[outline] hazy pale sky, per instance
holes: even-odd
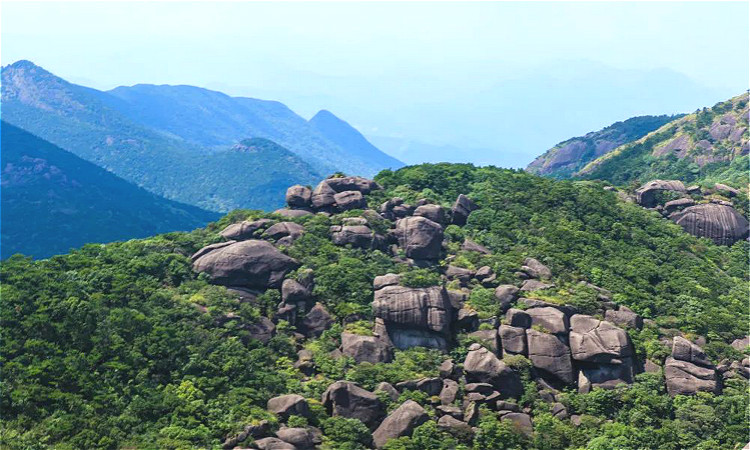
[[[239,95],[281,100],[306,118],[326,107],[370,136],[395,138],[437,145],[469,145],[479,153],[466,156],[478,163],[500,162],[513,154],[516,166],[559,141],[634,115],[690,111],[741,93],[748,87],[748,2],[496,2],[398,2],[58,2],[2,2],[2,65],[26,58],[68,80],[102,89],[141,83],[198,85]]]

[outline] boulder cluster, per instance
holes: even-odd
[[[642,329],[645,320],[629,308],[615,304],[609,291],[582,281],[581,287],[594,291],[599,305],[595,316],[580,313],[575,307],[537,299],[534,291],[555,288],[552,270],[538,259],[526,258],[516,273],[517,284],[500,284],[491,266],[474,270],[452,265],[453,258],[445,255],[444,229],[450,224],[464,226],[478,206],[466,196],[460,194],[450,209],[423,199],[410,206],[402,198],[390,198],[375,210],[368,208],[366,195],[381,188],[373,181],[358,177],[327,178],[314,189],[302,186],[289,187],[286,198],[288,207],[275,212],[283,218],[315,214],[329,215],[354,209],[363,210],[359,217],[343,218],[328,230],[332,244],[379,251],[411,267],[437,267],[442,258],[449,264],[439,269],[444,282],[433,286],[410,286],[404,275],[391,273],[373,278],[372,329],[366,333],[346,331],[341,334],[340,346],[329,355],[334,358],[348,357],[356,363],[391,363],[395,351],[421,346],[447,352],[457,345],[457,335],[465,334],[473,340],[463,361],[443,360],[438,376],[378,385],[372,392],[353,382],[340,380],[329,385],[319,401],[329,415],[357,419],[370,428],[373,448],[383,448],[388,440],[410,435],[417,426],[433,419],[440,429],[463,437],[475,434],[480,405],[488,407],[528,436],[533,432],[533,416],[516,402],[525,393],[520,370],[512,361],[527,360],[538,397],[550,403],[553,415],[562,419],[570,417],[559,396],[563,388],[573,388],[584,394],[595,388],[612,389],[618,385],[631,383],[641,371],[663,371],[670,395],[720,392],[723,379],[732,376],[750,377],[747,359],[713,366],[699,346],[677,335],[670,343],[672,351],[663,366],[638,360],[627,329]],[[284,253],[285,249],[306,233],[303,224],[266,218],[232,224],[220,233],[224,241],[204,247],[193,255],[193,267],[213,283],[224,286],[241,301],[252,301],[265,290],[278,289],[281,299],[273,316],[244,325],[251,337],[268,343],[281,319],[294,325],[301,339],[318,337],[337,320],[314,297],[315,274]],[[230,449],[250,438],[255,449],[313,449],[321,443],[322,433],[313,426],[292,426],[290,416],[312,417],[309,400],[295,393],[269,399],[266,409],[277,416],[282,426],[277,431],[266,421],[255,423],[228,437],[223,446]],[[500,317],[481,318],[467,301],[474,286],[493,290]],[[429,413],[416,401],[405,400],[388,414],[384,399],[397,403],[405,391],[424,391],[436,414]],[[319,373],[311,351],[300,349],[295,367],[310,378]],[[667,188],[687,192],[678,182],[651,183],[640,191],[638,200],[648,205],[656,196],[650,190]],[[485,255],[492,251],[466,238],[461,249]],[[684,215],[690,207],[673,210]]]
[[[687,232],[695,236],[709,238],[718,245],[731,245],[739,240],[747,239],[750,231],[750,226],[747,219],[735,209],[732,202],[741,195],[739,190],[717,183],[712,189],[702,189],[698,186],[685,187],[681,181],[675,180],[653,180],[643,185],[635,191],[636,201],[639,205],[658,211],[679,225]],[[660,201],[659,196],[665,192],[672,199],[667,201]]]

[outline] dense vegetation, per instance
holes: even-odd
[[[716,182],[727,183],[738,187],[745,186],[748,180],[748,98],[743,95],[718,103],[710,108],[705,108],[664,126],[640,140],[624,145],[587,165],[578,175],[586,179],[607,180],[616,184],[642,183],[654,179],[678,179],[686,183],[697,183],[711,185]]]
[[[615,123],[595,132],[591,132],[579,137],[575,137],[559,143],[535,159],[527,168],[528,172],[560,179],[569,178],[591,161],[622,145],[636,140],[672,121],[683,116],[681,115],[662,115],[660,116],[639,116]]]
[[[158,197],[124,180],[101,168],[3,121],[2,122],[2,179],[0,196],[3,201],[1,255],[3,259],[17,252],[40,258],[65,252],[88,243],[147,237],[159,233],[180,230],[189,230],[204,226],[209,222],[218,218],[218,214]]]
[[[88,246],[67,255],[36,262],[17,256],[3,262],[0,274],[3,303],[0,318],[2,330],[0,403],[3,413],[3,449],[68,448],[95,449],[217,447],[227,435],[261,419],[276,420],[264,410],[268,397],[293,391],[309,398],[313,413],[309,423],[323,429],[326,449],[367,449],[368,430],[356,419],[328,418],[319,402],[321,393],[335,379],[349,379],[370,390],[381,381],[395,382],[433,375],[446,355],[420,348],[397,352],[393,363],[354,365],[350,358],[331,358],[342,330],[366,334],[370,328],[373,277],[389,272],[405,272],[405,284],[430,285],[439,281],[435,268],[413,269],[382,253],[334,246],[328,235],[329,226],[341,221],[341,215],[294,218],[305,226],[305,233],[284,251],[315,272],[315,296],[339,321],[319,338],[301,343],[312,353],[320,374],[308,379],[295,367],[294,329],[281,321],[275,337],[265,346],[249,337],[244,325],[274,312],[280,292],[269,290],[254,303],[240,303],[223,288],[211,285],[191,271],[189,255],[204,245],[219,241],[218,231],[231,222],[264,215],[256,211],[235,211],[209,227],[188,233],[172,233],[138,241]],[[616,302],[630,307],[655,322],[632,335],[639,357],[662,361],[669,353],[658,341],[670,328],[707,337],[706,351],[713,360],[740,355],[726,344],[746,333],[748,309],[747,241],[723,248],[693,237],[653,212],[622,202],[596,182],[553,181],[516,171],[437,163],[381,172],[377,179],[386,189],[369,195],[370,206],[396,195],[412,202],[424,196],[448,205],[461,193],[471,196],[481,208],[472,214],[466,227],[449,226],[446,230],[451,264],[467,267],[491,266],[501,281],[513,281],[513,273],[526,255],[538,258],[551,267],[558,287],[539,294],[549,301],[565,301],[586,310],[593,295],[577,283],[583,279],[612,291]],[[489,411],[483,411],[473,443],[440,431],[432,421],[421,426],[410,436],[389,442],[389,450],[505,449],[668,450],[740,449],[746,439],[748,400],[746,383],[728,379],[722,395],[667,396],[661,374],[640,374],[635,384],[610,391],[596,390],[586,395],[567,390],[562,401],[571,413],[581,415],[581,426],[555,418],[533,388],[519,402],[533,410],[535,437],[527,438]],[[478,289],[469,301],[483,314],[496,314],[496,305]],[[465,236],[493,250],[489,256],[459,250]],[[461,361],[471,340],[461,335],[450,356]],[[413,399],[432,411],[425,393],[406,391],[400,400]],[[518,357],[505,360],[522,373],[528,372],[528,360]],[[384,398],[390,409],[399,404]]]

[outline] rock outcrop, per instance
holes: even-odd
[[[283,254],[268,242],[260,240],[247,240],[238,242],[231,242],[217,248],[204,252],[205,248],[198,251],[199,256],[194,260],[193,267],[195,271],[207,274],[212,283],[230,286],[239,286],[264,289],[271,287],[279,287],[285,275],[299,265],[297,261]]]
[[[698,392],[705,392],[718,393],[721,387],[715,366],[710,362],[701,348],[682,337],[676,336],[673,341],[672,355],[665,360],[664,374],[669,395],[692,395]]]
[[[415,346],[422,346],[443,349],[447,349],[452,321],[452,307],[446,291],[443,287],[437,286],[422,288],[411,288],[392,284],[376,289],[373,304],[373,310],[376,317],[382,319],[392,342],[396,348],[403,349]]]
[[[509,367],[494,354],[487,349],[477,344],[472,344],[464,362],[464,369],[467,380],[471,382],[480,383],[487,383],[495,387],[501,394],[503,398],[513,397],[517,398],[523,393],[523,388],[518,374]]]
[[[275,397],[268,400],[267,405],[267,410],[277,415],[284,421],[290,417],[288,416],[295,415],[305,417],[310,417],[310,411],[308,403],[306,399],[300,395],[294,394],[288,394]]]
[[[708,238],[718,245],[733,245],[736,241],[748,238],[749,224],[747,219],[730,206],[713,203],[707,203],[689,207],[670,216],[670,218],[687,232],[695,236]]]
[[[374,364],[384,362],[390,362],[392,359],[392,348],[389,342],[376,336],[366,336],[347,333],[342,333],[341,338],[342,343],[341,350],[343,354],[352,358],[358,363],[367,362]]]
[[[652,180],[643,185],[635,191],[636,195],[637,203],[645,207],[652,207],[656,206],[656,196],[658,192],[665,191],[670,191],[680,193],[685,193],[686,191],[684,184],[678,180]]]
[[[566,336],[562,336],[538,331],[530,328],[527,332],[528,354],[533,366],[548,375],[552,376],[554,381],[560,382],[567,385],[571,384],[575,381],[574,374],[574,370],[569,346],[566,341]]]
[[[358,419],[372,429],[379,424],[385,415],[385,407],[375,394],[364,389],[354,383],[346,381],[337,381],[329,386],[322,396],[322,403],[329,415]]]
[[[406,217],[397,221],[396,224],[395,234],[399,242],[400,247],[404,249],[407,257],[418,260],[434,260],[439,258],[442,249],[443,233],[443,229],[439,224],[424,217]]]
[[[377,449],[382,449],[389,440],[404,436],[410,436],[415,428],[429,420],[429,416],[422,406],[412,400],[407,400],[389,415],[383,421],[373,434],[373,441]]]

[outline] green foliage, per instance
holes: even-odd
[[[440,284],[440,274],[433,270],[425,268],[423,269],[414,269],[405,271],[401,274],[400,283],[402,286],[413,287],[417,288],[435,286]]]
[[[455,439],[449,434],[440,430],[435,422],[429,421],[415,428],[411,436],[394,439],[388,442],[383,450],[454,450],[459,448]]]
[[[473,446],[474,450],[483,450],[487,449],[502,450],[522,450],[525,439],[516,429],[513,423],[507,420],[500,420],[492,413],[485,410],[481,416]]]
[[[323,446],[324,449],[337,450],[367,450],[370,446],[371,436],[369,430],[360,420],[335,416],[323,420],[321,425],[325,436]]]

